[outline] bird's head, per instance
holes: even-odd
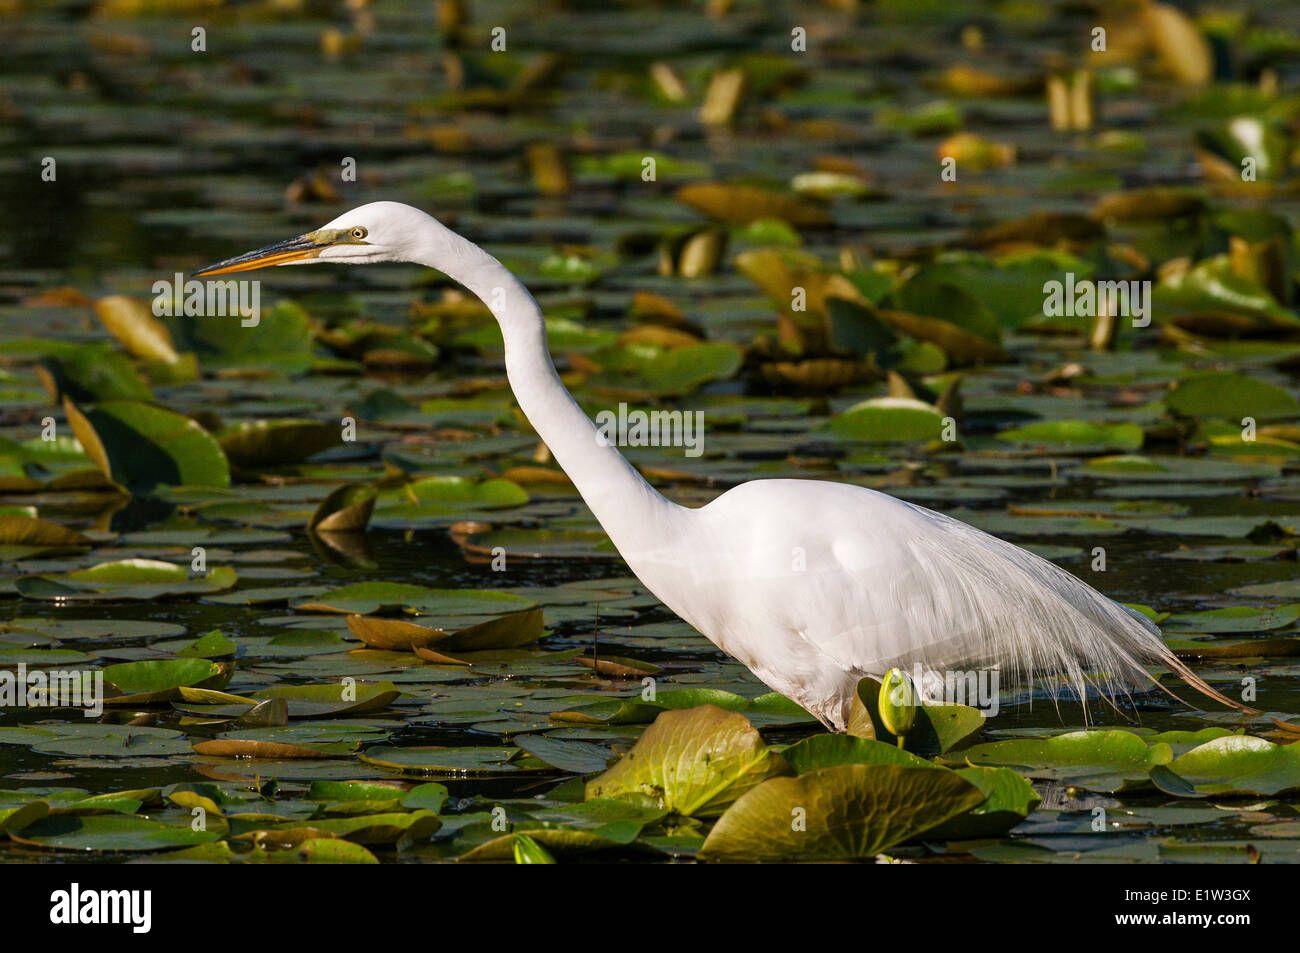
[[[455,235],[424,212],[402,203],[382,201],[364,205],[343,214],[314,231],[248,252],[203,268],[194,273],[195,277],[246,271],[271,266],[326,262],[357,264],[390,261],[426,261],[429,242],[446,242]]]

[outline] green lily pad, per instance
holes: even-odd
[[[282,685],[254,692],[251,696],[256,699],[282,699],[287,702],[290,717],[313,717],[380,710],[386,707],[402,693],[391,681],[373,683],[353,682],[326,684],[296,685]]]
[[[1184,797],[1202,797],[1235,794],[1269,796],[1300,789],[1300,747],[1293,745],[1278,745],[1261,738],[1244,735],[1230,735],[1211,740],[1180,755],[1151,773],[1151,778],[1162,791]]]
[[[244,469],[254,469],[285,466],[303,461],[329,448],[342,445],[341,426],[313,420],[288,420],[241,421],[217,434],[216,438],[231,465]]]
[[[896,397],[873,398],[855,405],[833,418],[823,427],[830,433],[853,440],[870,443],[908,443],[938,440],[943,434],[945,415],[933,407],[915,399]]]
[[[560,853],[585,852],[629,845],[637,839],[645,827],[663,818],[667,812],[650,798],[631,795],[626,797],[596,799],[570,805],[528,812],[528,816],[515,822],[511,834],[479,845],[460,857],[462,861],[505,860],[513,854],[510,838],[524,836],[543,848]]]
[[[31,747],[33,751],[44,754],[109,758],[164,757],[190,753],[190,744],[181,731],[144,726],[112,725],[71,726],[79,730],[59,733],[58,737],[39,741]]]
[[[122,663],[106,667],[103,671],[107,682],[126,692],[154,692],[182,686],[196,686],[221,674],[223,670],[222,665],[202,657],[196,657]]]
[[[1165,623],[1167,628],[1177,628],[1206,633],[1266,631],[1290,625],[1300,618],[1300,603],[1261,609],[1242,606],[1188,613],[1176,613],[1168,617]]]
[[[108,479],[132,492],[146,492],[161,484],[225,487],[230,485],[229,465],[219,443],[195,421],[158,406],[137,401],[114,400],[100,403],[84,413],[67,400],[64,408],[74,432],[89,457]]]
[[[120,400],[149,401],[154,397],[131,360],[122,354],[104,346],[92,344],[67,346],[56,353],[47,353],[41,358],[40,367],[54,401],[68,399],[80,402]]]
[[[313,830],[326,832],[340,838],[359,844],[390,844],[403,840],[414,842],[426,839],[436,833],[443,822],[434,811],[419,810],[411,812],[396,812],[360,815],[356,817],[312,819],[308,824]],[[291,829],[300,826],[301,822],[294,821],[284,826]]]
[[[0,562],[73,552],[92,545],[92,541],[83,534],[50,521],[26,515],[0,514]]]
[[[442,616],[493,615],[514,610],[532,609],[535,604],[527,598],[509,593],[489,590],[442,590],[407,584],[382,582],[364,582],[328,591],[310,602],[295,606],[300,610],[366,615],[381,610],[414,610],[422,614],[434,614]]]
[[[562,771],[578,774],[589,774],[605,770],[612,755],[608,749],[588,742],[556,739],[542,734],[522,733],[515,737],[514,742],[519,748],[536,758]]]
[[[398,770],[402,773],[447,778],[475,778],[553,773],[553,769],[540,762],[518,762],[520,749],[515,747],[449,747],[427,746],[399,748],[387,746],[375,746],[362,753],[361,760],[375,766]]]
[[[1007,442],[1044,446],[1100,448],[1110,450],[1139,450],[1144,442],[1144,433],[1141,427],[1134,424],[1106,424],[1075,420],[1053,420],[1035,423],[1001,432],[996,437]]]
[[[744,355],[740,348],[730,342],[717,342],[683,347],[668,351],[641,364],[636,370],[637,377],[655,393],[661,395],[678,395],[690,393],[709,381],[726,379],[735,375],[742,364]]]
[[[418,502],[485,510],[507,508],[524,505],[529,501],[528,493],[514,481],[503,479],[492,479],[479,482],[468,478],[456,476],[432,476],[413,481],[405,486],[402,492],[414,497]]]
[[[1182,416],[1201,418],[1226,418],[1238,422],[1245,417],[1263,420],[1300,415],[1300,402],[1285,389],[1257,378],[1227,372],[1198,375],[1182,380],[1165,396],[1165,405],[1171,411]]]
[[[985,795],[985,801],[967,812],[948,820],[929,831],[926,836],[935,840],[978,839],[1000,836],[1023,821],[1040,804],[1041,798],[1028,781],[1011,768],[960,768],[956,773],[980,789]]]
[[[158,560],[142,559],[126,559],[63,573],[20,577],[15,584],[19,593],[28,598],[50,600],[94,601],[103,600],[151,600],[165,597],[213,593],[232,588],[237,580],[236,570],[228,567],[216,567],[204,575],[191,575],[188,567]]]
[[[291,301],[281,301],[269,309],[263,309],[258,324],[244,327],[239,317],[216,314],[187,315],[182,308],[176,315],[163,318],[178,347],[196,352],[205,368],[213,366],[264,367],[292,370],[309,366],[312,361],[313,342],[310,315],[299,305]]]
[[[549,716],[552,721],[583,725],[620,725],[649,724],[665,710],[662,705],[631,699],[614,699],[583,704],[566,710],[551,712]]]
[[[1166,638],[1166,644],[1179,658],[1216,658],[1220,659],[1271,658],[1300,657],[1300,638],[1290,637],[1280,638],[1225,640],[1182,639]]]
[[[0,810],[0,835],[12,830],[18,831],[47,816],[50,812],[50,804],[43,800],[34,800],[18,807]]]
[[[1110,792],[1147,783],[1153,767],[1173,761],[1173,752],[1167,744],[1148,745],[1141,737],[1131,732],[1119,730],[1092,730],[1071,732],[1044,739],[1007,740],[975,745],[946,760],[955,763],[965,762],[975,766],[1002,766],[1011,767],[1031,777],[1063,780],[1095,791]]]
[[[376,865],[380,862],[373,854],[359,843],[337,837],[332,838],[309,838],[290,850],[270,854],[271,862],[286,862],[282,857],[292,857],[294,863],[322,864]]]
[[[956,773],[923,766],[846,764],[819,769],[796,777],[775,777],[752,789],[732,805],[712,828],[699,854],[702,859],[729,862],[834,861],[871,859],[888,848],[917,836],[981,804],[987,798],[981,789]]]
[[[586,799],[615,797],[636,792],[658,798],[666,809],[686,816],[712,816],[720,813],[741,795],[768,778],[792,772],[788,764],[765,745],[757,731],[744,716],[709,704],[689,709],[663,712],[646,730],[631,751],[601,775],[586,784]]]
[[[821,768],[844,764],[892,764],[919,767],[932,767],[930,761],[881,741],[844,734],[816,734],[779,751],[781,755],[800,775]]]
[[[191,828],[188,816],[178,823],[170,823],[132,815],[109,814],[84,816],[52,815],[27,825],[19,834],[11,831],[10,836],[19,842],[38,847],[102,852],[153,851],[210,843],[224,836],[225,830],[209,823],[209,830],[196,831]]]

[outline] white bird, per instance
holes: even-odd
[[[844,730],[857,684],[864,675],[879,678],[893,667],[938,674],[984,667],[1006,670],[1015,678],[1062,678],[1081,699],[1090,682],[1108,694],[1153,682],[1143,664],[1160,663],[1221,704],[1252,712],[1214,690],[1175,657],[1149,619],[1111,600],[1043,558],[946,516],[863,487],[813,480],[767,479],[740,484],[701,508],[685,508],[666,499],[605,438],[564,387],[550,357],[542,312],[526,288],[494,257],[418,209],[395,202],[375,202],[352,210],[314,231],[207,267],[196,277],[290,264],[408,262],[436,269],[470,290],[488,306],[502,329],[507,377],[520,407],[636,576],[656,597],[772,689],[796,701],[833,730]]]

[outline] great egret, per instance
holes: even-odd
[[[1082,699],[1090,681],[1109,694],[1152,681],[1143,663],[1164,664],[1201,692],[1230,707],[1249,710],[1212,689],[1172,654],[1152,622],[1104,596],[1047,560],[943,515],[863,487],[832,482],[774,479],[743,483],[696,510],[677,505],[658,493],[600,432],[563,386],[549,355],[542,313],[527,289],[495,258],[418,209],[395,202],[376,202],[354,209],[312,232],[209,266],[195,276],[240,272],[275,264],[410,262],[441,271],[474,293],[493,313],[503,332],[507,376],[519,405],[637,577],[670,608],[774,690],[798,702],[833,730],[844,730],[859,678],[884,675],[893,666],[936,674],[994,665],[1017,677],[1063,677]]]

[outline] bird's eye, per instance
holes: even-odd
[[[368,233],[366,228],[358,226],[351,229],[350,233],[351,237],[357,240],[364,239]]]

